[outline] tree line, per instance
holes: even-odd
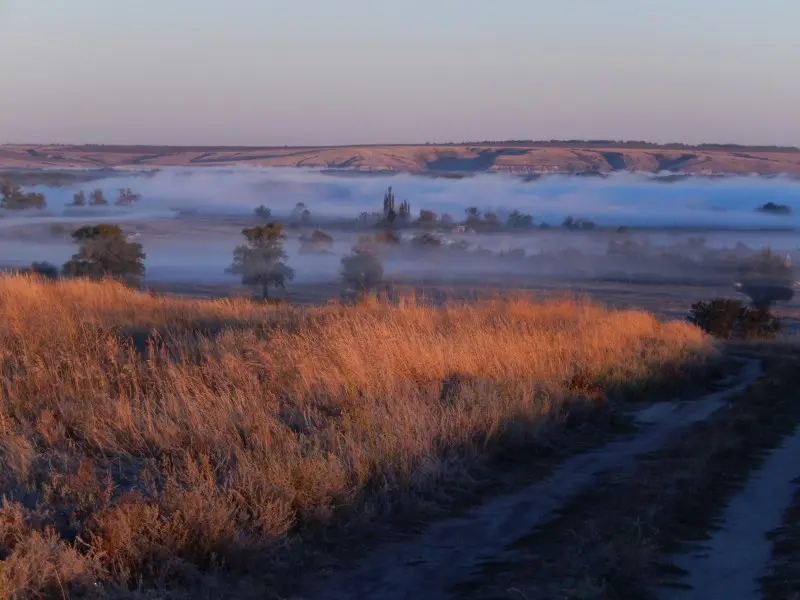
[[[56,279],[60,276],[95,279],[113,279],[133,287],[138,287],[145,272],[145,253],[141,244],[128,238],[120,227],[114,224],[86,225],[74,231],[71,235],[79,250],[60,268],[48,262],[35,262],[21,271],[50,279]],[[269,298],[269,288],[285,288],[286,284],[294,279],[295,271],[287,263],[287,255],[284,249],[285,235],[281,223],[272,222],[243,229],[242,234],[246,241],[234,249],[232,263],[226,272],[239,276],[242,283],[259,291],[263,299]],[[341,259],[341,277],[350,289],[362,294],[372,290],[382,282],[384,273],[382,264],[375,250],[375,241],[368,237],[362,237],[349,254]],[[318,237],[330,238],[320,231]]]
[[[11,210],[43,209],[47,207],[46,196],[39,192],[23,192],[21,186],[4,179],[0,184],[0,208]],[[102,189],[95,189],[90,192],[88,199],[84,190],[79,190],[73,195],[73,199],[69,206],[77,207],[84,206],[104,206],[110,204]],[[134,204],[141,199],[141,195],[135,192],[130,188],[120,188],[114,204],[118,206],[126,206]]]

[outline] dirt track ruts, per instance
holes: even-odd
[[[299,597],[307,600],[428,599],[450,598],[453,585],[467,579],[480,562],[497,555],[522,535],[548,520],[570,499],[593,486],[604,472],[624,470],[639,456],[658,449],[680,432],[707,418],[723,406],[728,398],[752,385],[761,376],[760,362],[752,360],[747,362],[735,384],[694,401],[658,405],[656,411],[651,407],[641,412],[640,422],[647,423],[639,432],[568,460],[547,478],[513,494],[495,498],[461,516],[435,522],[423,533],[412,540],[387,544],[363,558],[357,568],[335,572],[308,582]]]

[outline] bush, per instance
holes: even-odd
[[[692,323],[707,333],[723,339],[739,339],[746,340],[774,338],[781,330],[781,322],[769,310],[746,307],[741,301],[724,299],[715,299],[708,302],[701,301],[692,305],[688,319]]]
[[[51,263],[44,261],[46,262],[33,262],[29,267],[24,270],[25,273],[36,275],[44,279],[55,280],[59,278],[59,270],[57,266]]]
[[[773,202],[768,202],[756,208],[760,212],[770,213],[774,214],[787,215],[791,214],[791,208],[787,205],[783,205],[777,204]]]

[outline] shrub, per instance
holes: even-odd
[[[760,212],[770,213],[774,214],[787,215],[791,214],[791,208],[787,205],[783,205],[772,202],[768,202],[756,208]]]
[[[21,272],[28,274],[35,275],[48,280],[56,280],[59,276],[59,270],[57,266],[51,263],[44,261],[46,262],[34,262],[28,267]]]
[[[716,337],[724,339],[741,339],[745,340],[760,339],[772,339],[782,329],[779,319],[766,309],[756,309],[745,306],[741,301],[725,299],[715,299],[708,302],[701,301],[692,305],[688,320],[704,331]]]

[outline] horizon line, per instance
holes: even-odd
[[[309,144],[269,144],[265,145],[233,144],[184,144],[112,143],[26,142],[0,142],[0,147],[24,147],[37,146],[114,149],[151,148],[171,148],[177,150],[242,150],[293,149],[379,147],[458,146],[485,145],[532,147],[542,146],[561,147],[567,146],[622,147],[632,149],[703,149],[707,150],[722,149],[767,149],[771,151],[790,152],[800,152],[800,146],[773,144],[747,144],[727,142],[702,142],[693,144],[684,142],[656,142],[644,140],[580,139],[562,139],[553,138],[548,140],[520,139],[490,140],[473,140],[442,142],[388,143]]]

